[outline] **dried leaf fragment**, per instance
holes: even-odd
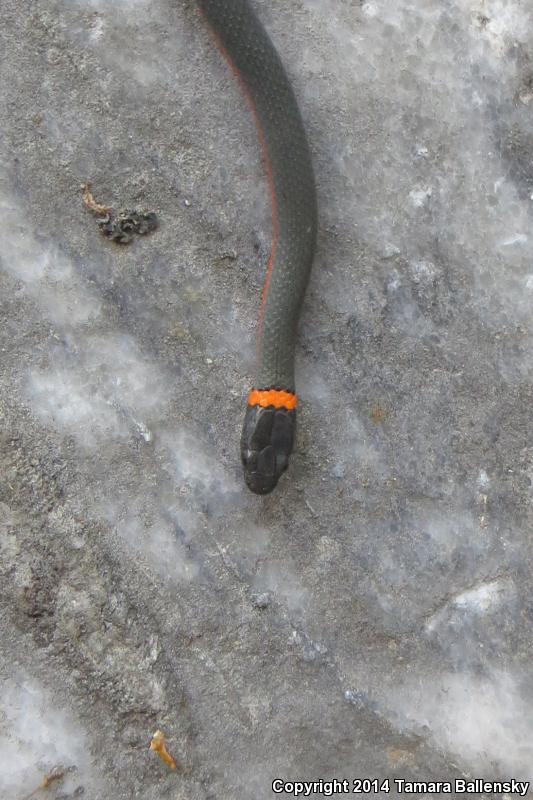
[[[40,785],[29,794],[24,797],[23,800],[29,800],[35,796],[41,789],[45,789],[49,787],[53,782],[61,780],[65,776],[66,770],[60,766],[56,766],[46,775],[44,777]]]
[[[150,749],[157,753],[157,754],[167,765],[171,769],[176,770],[176,763],[174,759],[167,750],[165,737],[162,731],[157,730],[153,735],[150,745]]]
[[[102,216],[106,215],[111,213],[112,209],[111,207],[102,205],[96,202],[91,191],[91,183],[88,182],[82,186],[83,190],[83,194],[82,199],[85,207],[93,213]]]
[[[91,183],[87,182],[81,186],[83,191],[82,200],[84,205],[90,212],[98,217],[97,223],[103,236],[120,244],[127,244],[131,242],[134,234],[144,236],[156,230],[160,226],[156,213],[152,211],[128,209],[115,213],[112,207],[97,203],[91,191]]]

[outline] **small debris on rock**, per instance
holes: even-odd
[[[40,790],[48,788],[52,783],[57,782],[63,779],[67,772],[73,771],[72,768],[66,769],[60,766],[56,766],[49,772],[45,775],[39,786],[23,798],[23,800],[29,800],[35,796]]]
[[[175,760],[169,753],[166,747],[166,740],[162,731],[156,730],[150,743],[150,749],[156,753],[167,765],[170,769],[174,770],[177,768]]]
[[[111,207],[97,203],[93,196],[90,183],[85,183],[83,187],[83,194],[82,199],[86,208],[98,217],[97,223],[103,236],[120,244],[129,244],[135,234],[143,236],[156,230],[158,226],[158,220],[155,212],[140,210],[123,210],[115,214]]]

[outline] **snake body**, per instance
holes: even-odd
[[[311,158],[303,123],[294,93],[280,58],[263,26],[247,0],[196,0],[220,47],[236,74],[252,106],[265,159],[271,192],[272,208],[272,247],[262,295],[259,330],[258,363],[254,386],[249,395],[241,440],[241,456],[246,484],[254,492],[262,495],[272,491],[287,466],[294,440],[297,398],[295,392],[294,363],[297,323],[315,252],[317,229],[317,208],[315,184]]]

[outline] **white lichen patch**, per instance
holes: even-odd
[[[63,768],[64,774],[60,784],[63,792],[70,793],[81,787],[88,793],[97,788],[90,753],[89,743],[80,722],[55,698],[34,681],[0,681],[0,794],[6,798],[23,797],[38,788],[46,774],[59,767]]]

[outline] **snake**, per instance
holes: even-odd
[[[287,468],[294,443],[296,427],[295,350],[298,321],[315,254],[317,235],[317,200],[314,174],[309,145],[295,94],[279,55],[249,0],[195,0],[220,50],[234,73],[253,112],[269,184],[272,216],[272,242],[261,297],[258,327],[257,367],[252,387],[248,394],[240,447],[245,483],[253,493],[263,495],[272,491]]]

